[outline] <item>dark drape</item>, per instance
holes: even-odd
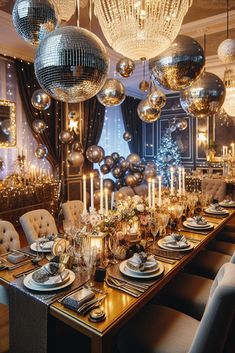
[[[31,103],[31,97],[35,90],[40,88],[35,76],[34,71],[34,65],[31,63],[25,62],[21,60],[16,60],[15,63],[19,89],[24,109],[28,123],[35,137],[38,142],[45,145],[48,150],[48,154],[47,158],[50,163],[54,167],[58,166],[59,162],[59,146],[58,137],[60,130],[60,123],[63,112],[64,107],[63,103],[56,101],[52,99],[51,105],[48,109],[44,111],[40,111],[34,108]],[[41,119],[45,121],[48,127],[42,134],[38,135],[33,131],[32,126],[32,122],[36,119]]]
[[[86,150],[89,146],[98,144],[100,139],[103,127],[104,122],[105,108],[97,99],[96,96],[84,102],[84,133],[83,142],[84,150]],[[87,163],[85,167],[86,172],[92,169],[92,163]]]
[[[121,106],[123,116],[125,131],[131,132],[132,136],[132,140],[128,142],[128,143],[131,153],[136,153],[140,155],[141,157],[142,153],[142,122],[137,113],[137,107],[140,101],[139,99],[134,98],[130,96],[126,96],[125,100],[124,101]]]

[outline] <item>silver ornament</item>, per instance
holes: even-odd
[[[178,131],[182,131],[186,129],[188,125],[188,124],[186,119],[181,119],[177,122],[176,127],[180,130]]]
[[[39,144],[36,149],[35,151],[35,155],[37,159],[42,159],[47,157],[48,153],[47,147],[45,145],[41,144]]]
[[[225,87],[223,81],[217,76],[209,72],[204,72],[198,80],[194,82],[192,86],[185,90],[180,93],[180,102],[183,109],[189,114],[195,117],[200,118],[207,117],[212,115],[219,111],[224,102],[225,96]]]
[[[26,41],[34,45],[38,45],[41,40],[50,32],[54,31],[56,27],[60,24],[60,22],[58,14],[57,9],[52,0],[16,0],[13,9],[12,16],[12,20],[15,28],[18,34]]]
[[[41,87],[51,96],[56,99],[70,103],[82,102],[89,99],[97,94],[105,83],[106,77],[109,67],[109,61],[106,49],[104,45],[96,35],[85,29],[71,26],[61,28],[57,29],[53,32],[47,35],[41,42],[36,53],[35,63],[34,64],[36,77]]]
[[[132,134],[130,132],[126,131],[125,131],[123,135],[123,138],[126,142],[130,142],[132,139]]]
[[[161,109],[165,106],[166,102],[166,96],[162,91],[158,90],[154,90],[148,97],[148,101],[150,106],[151,107],[155,109],[159,108]]]
[[[143,92],[148,92],[148,91],[150,87],[149,83],[147,81],[143,80],[139,83],[139,90],[141,90]]]
[[[35,108],[39,110],[45,110],[49,108],[51,104],[51,97],[47,94],[41,89],[37,89],[33,94],[31,99],[31,103],[33,106]]]
[[[203,50],[199,43],[195,39],[182,35],[178,35],[174,42],[162,53],[149,61],[149,65],[150,73],[154,81],[162,87],[168,90],[178,91],[190,86],[200,75],[202,73],[205,63],[205,58]]]
[[[74,167],[81,167],[83,165],[84,161],[84,157],[82,153],[80,152],[75,151],[71,151],[68,155],[67,160],[70,165]]]
[[[132,75],[135,68],[135,64],[134,61],[128,58],[124,57],[119,60],[116,66],[116,70],[122,77],[127,78],[131,76]]]
[[[98,92],[97,97],[100,103],[105,106],[110,107],[117,106],[119,105],[124,101],[125,97],[125,89],[123,85],[119,80],[115,79],[107,79],[104,85],[100,91]]]
[[[221,42],[218,48],[218,51],[217,51],[219,59],[224,63],[226,64],[230,64],[234,62],[235,62],[235,39],[231,39],[229,38]]]
[[[46,123],[42,120],[41,119],[37,119],[32,122],[32,127],[33,129],[36,134],[40,134],[44,132],[44,131],[47,127]]]
[[[92,163],[100,163],[104,158],[105,153],[103,148],[99,146],[93,145],[89,147],[88,147],[86,151],[86,158]]]
[[[61,143],[68,144],[73,142],[74,140],[74,134],[69,130],[62,130],[59,135],[59,141],[60,139]]]
[[[155,109],[151,107],[150,106],[147,98],[146,100],[140,101],[139,105],[138,103],[137,111],[138,115],[142,121],[146,122],[147,123],[151,123],[159,119],[160,117],[161,111],[159,108]]]

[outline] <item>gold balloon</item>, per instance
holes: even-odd
[[[150,107],[148,100],[148,99],[141,101],[138,106],[137,109],[138,116],[139,116],[141,120],[147,123],[151,123],[159,119],[160,117],[161,112],[160,108],[155,108]]]
[[[141,90],[143,92],[148,92],[150,86],[148,82],[144,80],[142,80],[139,84],[139,90]]]
[[[72,146],[72,150],[74,151],[83,153],[84,151],[84,149],[82,145],[79,141],[74,141],[73,145]]]
[[[103,160],[104,156],[105,153],[103,148],[99,146],[93,145],[89,147],[88,148],[86,151],[86,158],[92,163],[99,163]]]
[[[132,153],[128,155],[126,159],[129,163],[134,164],[139,164],[141,160],[140,156],[139,155],[135,153]]]
[[[195,39],[182,35],[178,35],[173,43],[161,54],[150,60],[149,65],[150,73],[154,81],[164,88],[168,90],[178,91],[190,86],[200,75],[202,73],[205,63],[205,58],[203,50],[199,43]]]
[[[132,139],[132,134],[130,132],[126,131],[123,133],[123,138],[126,142],[130,142]]]
[[[121,104],[124,101],[125,97],[125,89],[123,85],[119,80],[115,79],[107,79],[104,85],[97,95],[97,97],[100,103],[105,106],[110,107],[117,106]]]
[[[155,109],[160,108],[160,109],[164,107],[166,103],[166,96],[162,91],[158,90],[155,90],[149,95],[148,100],[150,106]]]
[[[39,110],[45,110],[49,108],[51,104],[51,97],[47,94],[41,89],[37,89],[33,94],[31,99],[31,103],[33,106],[35,108]]]
[[[116,70],[122,77],[127,78],[131,76],[132,75],[135,68],[135,66],[134,61],[128,58],[121,58],[118,62],[116,66]]]
[[[74,139],[74,134],[69,130],[62,130],[59,135],[59,138],[62,143],[67,144],[72,143]]]
[[[223,41],[222,41],[218,48],[218,56],[221,61],[226,64],[230,64],[234,62],[235,62],[235,39],[231,39],[229,38]]]
[[[132,187],[137,185],[138,181],[136,177],[135,176],[131,174],[127,174],[124,179],[126,185]]]
[[[32,122],[32,127],[35,132],[35,133],[40,134],[44,132],[44,131],[47,127],[46,123],[42,120],[41,119],[37,119]]]
[[[84,161],[84,157],[82,153],[80,152],[73,151],[69,153],[68,156],[67,160],[70,165],[74,167],[81,167],[83,165]]]
[[[199,118],[208,117],[219,111],[224,102],[225,96],[225,87],[223,81],[217,76],[209,72],[204,72],[201,76],[192,86],[185,90],[181,92],[180,97],[180,102],[183,109],[189,114],[195,117]]]

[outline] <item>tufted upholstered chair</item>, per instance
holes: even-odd
[[[235,309],[235,264],[227,263],[222,266],[211,286],[209,293],[209,297],[201,321],[174,309],[160,305],[148,305],[129,321],[120,332],[118,339],[118,344],[120,353],[127,353],[131,352],[140,353],[212,353],[222,353],[232,322]]]
[[[225,199],[226,193],[226,183],[225,181],[221,179],[205,178],[202,181],[202,193],[206,193],[212,196],[212,197],[220,202]]]
[[[38,210],[31,211],[26,213],[20,217],[20,222],[26,236],[28,243],[31,244],[35,242],[38,238],[42,236],[47,235],[50,233],[54,234],[58,234],[58,231],[53,217],[47,210],[43,209],[36,209]]]
[[[78,221],[79,217],[83,211],[83,202],[79,200],[75,200],[71,201],[67,201],[67,202],[62,204],[62,209],[65,221],[68,222],[70,222],[74,224]]]
[[[9,251],[9,249],[14,249],[16,250],[20,248],[20,243],[19,236],[13,225],[9,222],[8,221],[0,220],[0,243],[2,251],[3,251],[3,248],[5,248],[5,252]]]

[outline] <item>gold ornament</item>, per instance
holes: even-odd
[[[119,80],[115,79],[107,79],[104,85],[97,95],[97,97],[100,103],[105,106],[110,107],[117,106],[121,104],[124,101],[125,97],[125,89],[123,85]]]
[[[165,106],[166,102],[166,96],[162,91],[158,90],[154,90],[148,97],[148,101],[150,106],[153,108],[157,109],[158,108],[162,109]]]
[[[138,116],[139,116],[141,120],[147,123],[151,123],[159,119],[160,117],[161,111],[159,108],[155,109],[151,107],[150,106],[148,100],[148,99],[141,101],[138,106],[137,109]]]
[[[180,34],[171,45],[160,55],[150,60],[149,64],[150,72],[154,81],[162,87],[168,90],[178,91],[190,86],[200,75],[202,73],[205,63],[204,51],[198,42],[194,39]]]
[[[135,68],[135,64],[134,64],[133,60],[130,59],[125,57],[126,58],[121,58],[118,62],[116,66],[116,70],[122,77],[127,78],[131,76],[132,75]]]
[[[209,72],[204,72],[198,80],[194,82],[192,86],[185,90],[181,92],[180,97],[180,102],[183,109],[189,114],[195,117],[200,118],[212,116],[215,113],[220,109],[224,102],[225,96],[225,87],[223,81],[217,76]]]
[[[139,90],[141,90],[143,92],[148,92],[150,86],[148,82],[144,80],[142,80],[139,84]]]

